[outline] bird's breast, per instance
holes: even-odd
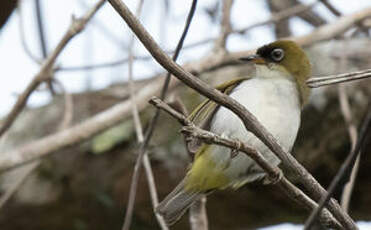
[[[259,78],[254,78],[243,82],[229,95],[248,109],[257,119],[277,140],[287,152],[292,149],[300,123],[300,103],[296,83],[286,78],[271,79]],[[273,164],[277,165],[279,160],[261,141],[250,132],[246,130],[241,120],[232,112],[221,106],[216,113],[211,123],[211,131],[224,136],[241,140],[260,151],[267,160]],[[252,181],[260,177],[262,173],[253,161],[243,153],[240,153],[232,159],[228,153],[229,149],[224,147],[215,146],[209,155],[216,165],[220,165],[220,169],[223,170],[225,175],[232,179],[231,185],[237,187],[249,181]],[[225,166],[228,161],[228,167]]]
[[[285,145],[291,145],[293,141],[291,137],[292,135],[296,136],[300,121],[300,103],[298,93],[295,82],[285,79],[279,79],[273,80],[255,78],[241,83],[230,95],[230,96],[236,100],[249,110],[258,120],[262,125]],[[231,111],[223,107],[221,107],[216,113],[211,125],[211,131],[231,137],[247,140],[249,135],[240,119]]]

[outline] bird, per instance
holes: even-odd
[[[242,62],[254,63],[256,70],[252,76],[238,78],[228,81],[215,88],[228,95],[241,104],[254,115],[261,124],[273,135],[284,150],[291,151],[295,141],[301,120],[301,112],[310,95],[310,88],[306,85],[306,81],[311,75],[311,65],[307,56],[301,47],[292,40],[279,40],[258,48],[254,55],[240,58]],[[195,152],[194,160],[184,178],[175,188],[156,208],[156,212],[162,216],[168,225],[176,223],[193,203],[201,197],[209,194],[216,190],[229,189],[237,189],[248,183],[256,181],[264,181],[265,173],[250,157],[245,154],[226,147],[210,144],[200,144],[195,140],[189,144],[189,150]],[[205,100],[189,115],[189,119],[197,125],[223,137],[240,140],[259,151],[270,164],[277,166],[281,163],[279,158],[260,140],[252,133],[247,130],[238,116],[226,108],[221,106],[210,100]]]

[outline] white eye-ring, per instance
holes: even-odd
[[[277,62],[282,60],[284,57],[284,50],[280,48],[278,48],[274,49],[271,53],[271,57],[274,61],[278,61]]]

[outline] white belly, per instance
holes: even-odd
[[[290,151],[295,141],[300,123],[300,106],[297,88],[295,83],[285,78],[270,79],[258,78],[254,78],[241,83],[230,95],[233,98],[246,107],[271,134],[275,137],[285,150]],[[264,174],[261,168],[254,163],[254,161],[243,153],[239,153],[237,156],[231,157],[230,150],[227,148],[219,146],[212,146],[212,158],[218,166],[222,167],[224,172],[231,180],[231,186],[237,187],[247,182],[262,178]],[[247,131],[241,121],[234,113],[223,107],[216,112],[211,124],[211,131],[230,138],[237,138],[260,151],[267,160],[273,164],[278,165],[280,161],[263,143],[250,132]]]

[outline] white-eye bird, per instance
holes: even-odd
[[[259,48],[255,54],[241,59],[242,60],[255,63],[257,75],[249,77],[236,79],[223,84],[217,88],[239,102],[249,110],[258,120],[276,139],[286,151],[290,151],[295,141],[300,124],[301,109],[308,99],[310,90],[306,85],[306,80],[311,76],[311,65],[304,51],[294,41],[280,40]],[[249,157],[243,153],[239,153],[228,148],[216,145],[203,144],[196,152],[194,161],[184,179],[158,206],[156,211],[163,216],[168,225],[175,223],[185,212],[190,205],[202,195],[218,189],[232,188],[236,189],[247,183],[263,179],[265,175],[264,171]],[[196,124],[217,134],[233,139],[238,139],[257,149],[272,165],[278,165],[280,161],[256,136],[247,130],[240,119],[231,111],[218,105],[210,100],[206,100],[198,106],[189,118]]]

